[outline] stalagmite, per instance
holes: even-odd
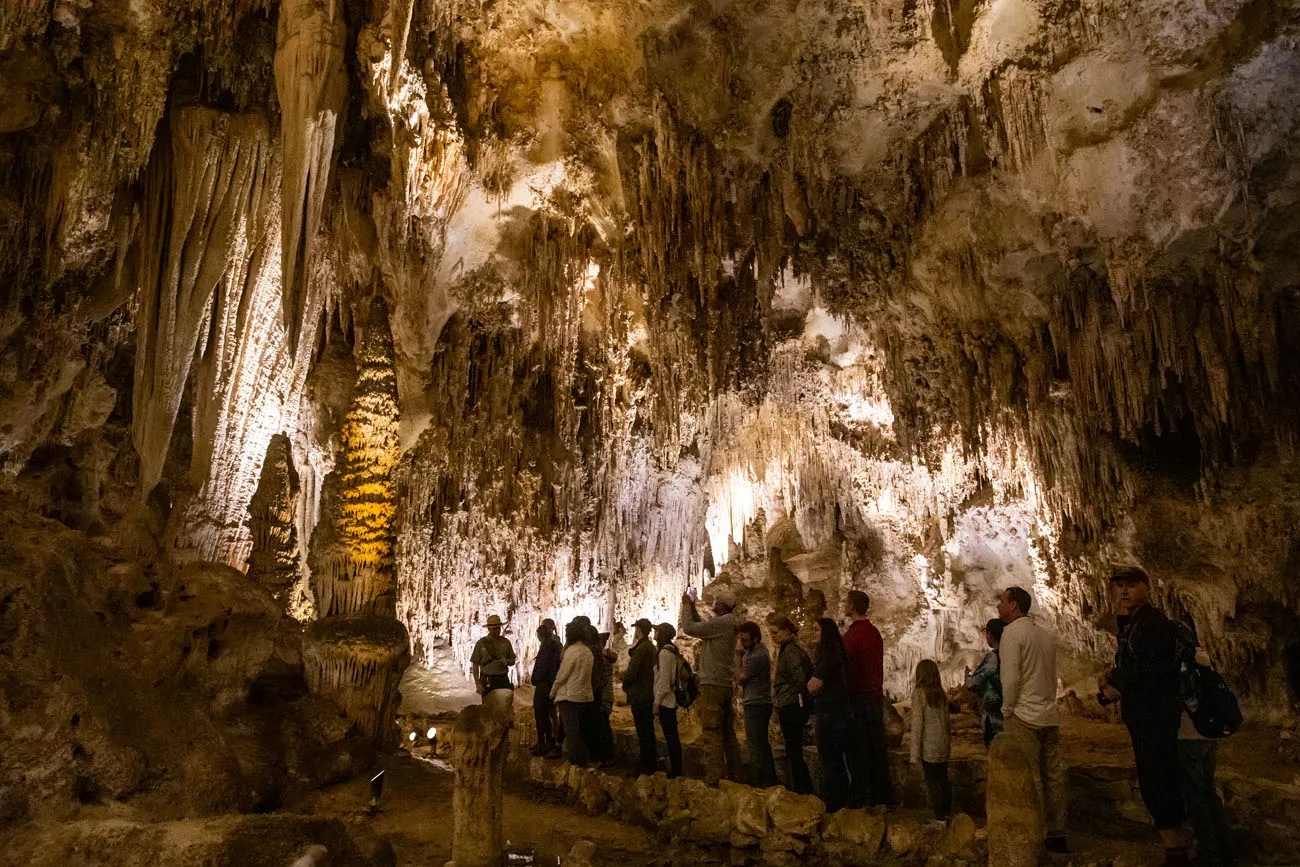
[[[989,867],[1036,867],[1043,837],[1043,815],[1033,769],[1026,753],[1004,733],[993,740],[988,755],[986,812],[988,821]]]
[[[295,351],[319,292],[311,271],[336,145],[336,131],[347,100],[347,75],[344,65],[346,30],[341,4],[319,0],[288,0],[280,5],[275,60],[275,83],[280,106],[284,157],[282,189],[283,217],[282,223],[283,307],[291,352]]]
[[[356,387],[342,428],[339,460],[322,487],[321,518],[311,540],[309,559],[318,619],[310,629],[303,660],[309,670],[308,681],[313,690],[331,696],[368,736],[384,747],[395,737],[391,713],[399,681],[410,659],[407,628],[394,619],[396,601],[392,521],[395,508],[391,474],[399,453],[396,434],[398,419],[392,341],[386,308],[379,298],[371,299],[359,350]]]
[[[503,781],[510,732],[514,722],[513,690],[495,690],[487,695],[482,704],[468,706],[457,718],[454,731],[452,760],[455,768],[455,786],[453,800],[454,832],[451,857],[459,867],[499,867],[504,859],[502,816]]]
[[[287,605],[290,592],[299,578],[299,548],[296,527],[297,515],[301,493],[297,474],[294,468],[288,436],[276,434],[269,443],[257,488],[248,506],[252,545],[247,565],[247,574],[268,589],[281,605]]]

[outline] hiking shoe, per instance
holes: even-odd
[[[1065,834],[1052,834],[1047,836],[1045,843],[1045,847],[1048,852],[1056,854],[1069,854],[1068,839]]]

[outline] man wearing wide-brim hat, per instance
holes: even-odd
[[[503,621],[498,615],[492,614],[486,621],[487,635],[478,640],[471,655],[471,670],[478,692],[484,695],[495,689],[514,689],[507,674],[516,661],[515,653],[509,640],[502,635]]]

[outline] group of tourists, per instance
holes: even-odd
[[[812,778],[804,757],[804,732],[810,720],[821,763],[826,809],[895,803],[886,742],[883,637],[868,616],[870,597],[858,589],[847,594],[848,627],[842,633],[833,619],[822,617],[811,628],[811,654],[796,641],[797,628],[789,619],[772,613],[764,624],[776,656],[770,654],[759,624],[737,619],[733,594],[718,590],[705,617],[690,592],[682,597],[678,625],[637,620],[621,684],[633,717],[639,749],[638,771],[651,774],[660,768],[655,723],[665,743],[669,777],[683,774],[677,714],[684,706],[698,707],[705,781],[742,778],[742,755],[736,734],[735,701],[738,686],[746,746],[744,773],[755,787],[775,786],[779,778],[768,732],[774,716],[784,745],[785,785],[796,793],[812,793]],[[1214,783],[1215,739],[1187,714],[1179,682],[1187,667],[1178,650],[1187,640],[1174,623],[1150,605],[1150,581],[1140,568],[1127,567],[1114,572],[1111,582],[1120,616],[1115,668],[1099,680],[1099,701],[1119,703],[1134,746],[1140,791],[1165,845],[1167,867],[1189,863],[1182,823],[1191,812],[1200,865],[1231,865],[1230,831]],[[1030,760],[1048,852],[1066,852],[1066,773],[1061,747],[1055,639],[1031,618],[1032,596],[1020,586],[1003,590],[983,634],[990,650],[973,672],[967,668],[965,687],[975,694],[985,744],[1004,736]],[[562,645],[549,618],[538,629],[539,646],[532,672],[538,755],[564,756],[570,763],[610,765],[615,761],[611,717],[616,654],[607,648],[609,637],[580,615],[565,626]],[[935,659],[922,659],[916,667],[911,702],[910,760],[921,770],[936,819],[947,820],[953,808],[948,769],[951,739],[950,702]],[[511,687],[507,672],[516,659],[495,615],[470,658],[479,691]],[[674,641],[680,633],[697,640],[696,669],[686,662]],[[1195,666],[1210,664],[1199,649]]]

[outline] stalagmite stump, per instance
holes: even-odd
[[[303,646],[304,673],[311,692],[331,697],[363,734],[381,748],[395,748],[398,731],[393,723],[398,684],[410,661],[409,640],[406,628],[397,620],[370,614],[355,614],[329,618],[312,623],[307,630]]]
[[[1037,863],[1042,834],[1042,814],[1034,782],[1034,770],[1026,754],[1007,735],[999,735],[992,742],[988,756],[986,805],[989,861],[990,867],[1034,867]]]
[[[508,735],[513,723],[513,691],[495,690],[487,695],[483,704],[469,706],[458,717],[453,736],[453,763],[455,767],[455,785],[453,803],[454,831],[452,850],[453,859],[459,867],[496,867],[503,862],[503,842],[501,824],[503,777],[508,751]]]

